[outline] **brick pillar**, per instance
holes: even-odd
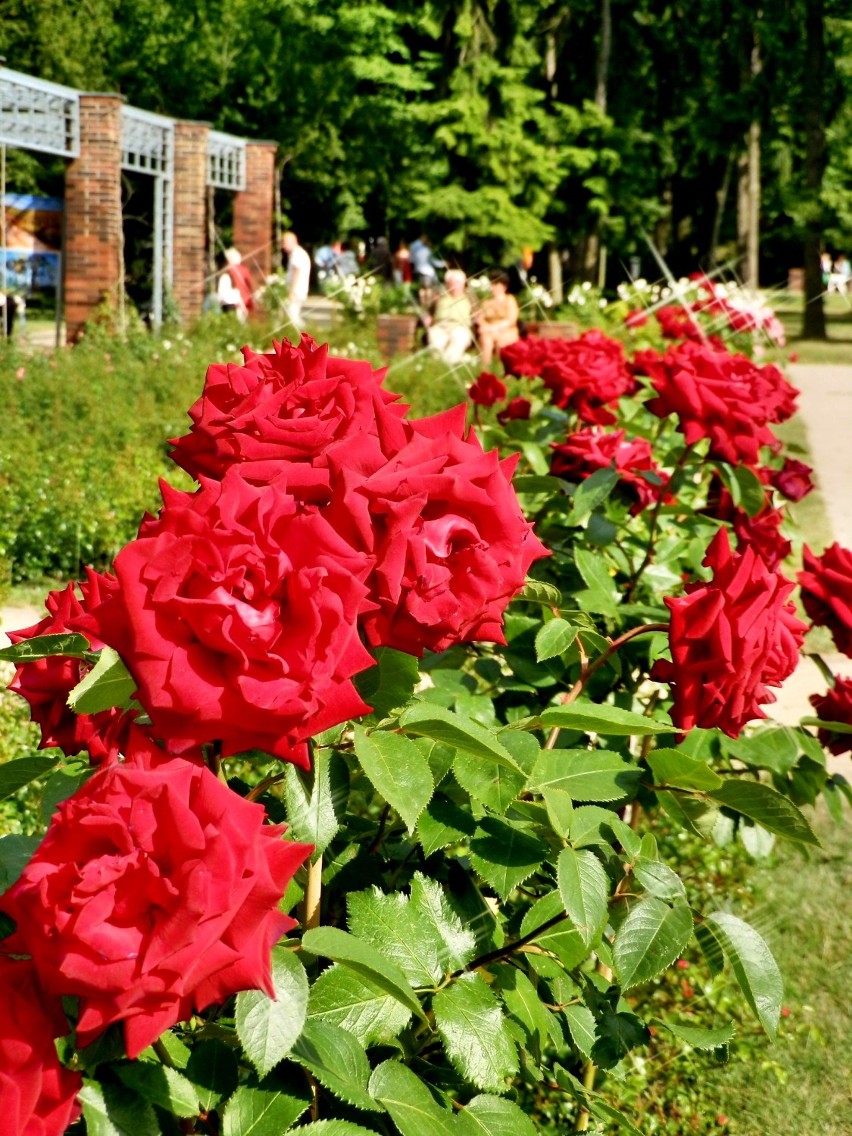
[[[272,270],[274,250],[272,246],[273,228],[273,213],[276,142],[248,142],[246,146],[246,189],[235,194],[233,212],[233,235],[234,245],[240,252],[251,271],[255,287],[261,285]]]
[[[174,142],[174,214],[173,237],[173,296],[183,320],[191,320],[200,314],[205,296],[206,250],[207,229],[206,218],[207,152],[209,125],[205,123],[179,121],[175,123]]]
[[[68,164],[65,181],[64,298],[67,343],[76,342],[97,307],[106,300],[116,301],[122,278],[121,141],[121,117],[122,97],[114,94],[80,94],[80,156]]]

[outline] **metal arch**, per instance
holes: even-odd
[[[208,167],[207,182],[208,186],[234,191],[243,191],[246,187],[246,141],[238,137],[210,129],[208,136]]]
[[[39,79],[5,68],[0,68],[0,143],[21,148],[55,154],[68,158],[79,157],[80,136],[79,127],[79,93],[74,89]]]

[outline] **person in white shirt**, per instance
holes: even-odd
[[[301,246],[295,233],[288,231],[283,234],[282,249],[288,255],[286,280],[288,297],[286,307],[288,318],[297,329],[301,329],[301,312],[302,306],[308,295],[311,267],[310,257],[306,250]]]

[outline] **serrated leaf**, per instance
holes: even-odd
[[[549,607],[560,607],[562,603],[562,595],[558,588],[550,584],[535,579],[527,578],[524,585],[523,590],[514,598],[540,604]]]
[[[378,887],[368,890],[350,894],[347,898],[348,924],[351,932],[358,940],[368,943],[398,967],[413,987],[431,987],[439,982],[444,973],[439,961],[439,954],[443,945],[439,937],[421,912],[414,907],[409,896],[401,892],[385,894]]]
[[[418,820],[418,838],[427,857],[439,850],[451,844],[460,842],[473,836],[476,829],[476,824],[469,811],[463,809],[448,797],[442,794],[436,794]]]
[[[458,1136],[454,1115],[435,1101],[427,1087],[412,1070],[396,1061],[388,1060],[379,1065],[373,1072],[369,1084],[369,1093],[383,1105],[391,1117],[401,1136]]]
[[[56,763],[57,758],[37,756],[31,756],[17,759],[0,764],[0,800],[15,794],[19,789],[45,775]]]
[[[199,1109],[198,1096],[192,1083],[178,1071],[163,1065],[145,1061],[137,1061],[132,1063],[119,1063],[114,1066],[115,1071],[125,1086],[138,1094],[141,1098],[179,1118],[197,1116]]]
[[[352,1122],[336,1119],[322,1120],[299,1126],[295,1131],[306,1136],[375,1136],[375,1130],[366,1128]]]
[[[379,731],[368,734],[363,728],[355,726],[354,749],[362,768],[375,789],[402,818],[409,832],[413,832],[420,814],[428,803],[434,791],[434,784],[430,767],[426,759],[410,739],[395,733]]]
[[[521,936],[526,937],[537,928],[555,921],[532,940],[539,949],[549,951],[556,955],[566,969],[571,970],[586,958],[589,952],[580,935],[565,916],[564,906],[559,891],[553,891],[535,902],[525,913],[521,926]]]
[[[537,1130],[530,1119],[517,1104],[504,1098],[487,1095],[479,1095],[471,1100],[462,1110],[457,1117],[460,1136],[536,1136]]]
[[[572,845],[576,848],[595,846],[611,846],[617,838],[616,832],[618,817],[612,810],[596,805],[582,805],[573,809],[569,830],[569,834]]]
[[[673,725],[653,720],[641,714],[612,705],[580,702],[564,706],[550,707],[543,711],[540,717],[542,725],[547,728],[555,727],[612,736],[643,736],[673,732]]]
[[[603,559],[599,553],[577,548],[574,553],[575,564],[587,587],[574,597],[577,603],[583,610],[606,615],[616,615],[621,597]]]
[[[405,1028],[411,1017],[411,1012],[391,995],[359,975],[337,964],[323,972],[311,986],[308,1013],[309,1017],[329,1022],[353,1034],[364,1047],[390,1040]]]
[[[96,664],[70,692],[67,699],[68,706],[78,714],[94,714],[115,707],[129,707],[138,684],[127,669],[123,661],[113,648],[106,646],[100,651]]]
[[[408,654],[389,647],[377,647],[373,652],[376,659],[376,665],[356,675],[353,681],[360,695],[370,706],[378,719],[386,718],[393,711],[406,705],[419,681],[420,677],[417,659]]]
[[[775,1040],[783,996],[783,980],[777,965],[765,941],[753,927],[733,915],[726,913],[715,913],[706,916],[705,921],[720,945],[748,1002],[769,1037]]]
[[[428,925],[441,945],[439,961],[443,971],[448,972],[461,969],[471,960],[475,952],[476,942],[474,934],[463,926],[460,918],[450,906],[440,884],[419,872],[415,872],[411,886],[411,906],[422,915],[424,923]]]
[[[240,1086],[227,1102],[222,1118],[222,1136],[280,1136],[304,1113],[311,1103],[311,1094],[307,1084],[297,1082],[293,1078],[277,1072],[265,1077],[258,1086],[246,1085]]]
[[[692,934],[693,922],[689,908],[682,904],[672,907],[653,896],[639,902],[633,907],[616,935],[614,950],[615,968],[623,988],[628,989],[654,978],[675,961],[683,951]]]
[[[740,761],[749,766],[768,770],[783,777],[792,770],[798,760],[802,733],[785,726],[774,726],[756,730],[751,734],[726,743],[726,748],[729,753]],[[822,756],[821,747],[817,746],[817,758]]]
[[[607,1008],[596,1022],[597,1039],[593,1047],[591,1058],[596,1065],[604,1069],[612,1069],[634,1048],[647,1042],[651,1037],[646,1025],[634,1014],[626,1011],[619,1012]]]
[[[767,830],[795,842],[820,847],[820,843],[800,809],[787,797],[765,784],[736,777],[727,777],[722,786],[707,793],[712,799],[746,816]]]
[[[18,879],[35,852],[41,842],[41,837],[24,836],[19,834],[11,834],[0,838],[0,894],[11,888]]]
[[[294,953],[280,946],[272,950],[272,982],[275,993],[275,1000],[262,991],[243,991],[237,995],[235,1017],[237,1034],[247,1056],[262,1078],[288,1054],[299,1035],[306,1020],[309,988],[304,968]]]
[[[339,830],[341,818],[345,812],[349,790],[349,774],[344,760],[336,752],[321,748],[314,752],[311,770],[302,770],[289,763],[285,771],[285,796],[289,834],[292,839],[315,845],[314,859],[323,853]]]
[[[417,737],[414,742],[420,752],[426,759],[431,770],[434,784],[437,789],[450,770],[457,752],[451,747],[424,737]]]
[[[550,1014],[544,1005],[541,996],[527,976],[516,967],[506,964],[499,964],[491,970],[496,980],[495,987],[498,991],[507,1011],[523,1027],[527,1046],[532,1048],[535,1055],[539,1058],[544,1048],[551,1029]]]
[[[577,626],[561,618],[554,618],[543,625],[536,635],[535,639],[536,661],[541,662],[559,655],[568,650],[575,640],[579,630]]]
[[[433,1000],[433,1010],[437,1027],[443,1040],[447,1057],[464,1079],[482,1089],[502,1092],[506,1089],[505,1080],[517,1072],[518,1064],[516,1048],[507,1028],[505,1018],[496,997],[478,974],[466,974],[438,993]]]
[[[536,836],[515,825],[504,822],[494,817],[487,817],[481,821],[471,842],[471,862],[479,875],[494,888],[500,898],[505,900],[515,887],[537,870],[549,853],[549,847]]]
[[[550,823],[554,831],[560,838],[564,839],[568,837],[573,816],[573,804],[569,794],[563,790],[552,787],[545,787],[541,791]]]
[[[658,861],[640,856],[636,861],[633,869],[635,878],[648,893],[660,899],[674,901],[686,899],[686,890],[680,877],[668,866]]]
[[[589,946],[598,939],[607,921],[610,882],[605,870],[593,852],[587,850],[579,851],[572,848],[565,848],[560,852],[557,862],[557,878],[559,891],[566,911],[584,943]]]
[[[371,1071],[366,1052],[358,1040],[348,1031],[318,1019],[310,1019],[292,1050],[292,1059],[308,1068],[317,1081],[341,1100],[359,1109],[367,1111],[381,1111],[381,1106],[374,1101],[366,1089]]]
[[[608,498],[619,479],[619,473],[612,467],[607,467],[596,470],[579,484],[573,495],[571,513],[565,522],[570,525],[575,525],[600,505]]]
[[[91,648],[88,640],[82,635],[75,633],[60,633],[33,637],[0,649],[0,660],[21,664],[49,657],[60,656],[71,658],[84,659]]]
[[[721,1027],[711,1028],[701,1028],[674,1024],[661,1019],[656,1019],[656,1024],[670,1032],[674,1037],[699,1050],[709,1050],[719,1048],[728,1044],[733,1040],[736,1031],[732,1022]]]
[[[699,791],[715,789],[722,785],[723,779],[703,761],[687,754],[681,750],[664,748],[650,751],[646,758],[656,785]]]
[[[188,1079],[193,1085],[202,1108],[209,1111],[220,1106],[233,1092],[237,1087],[239,1072],[237,1057],[233,1049],[218,1039],[210,1039],[201,1042],[192,1049],[185,1071]]]
[[[659,791],[657,795],[659,803],[669,817],[679,826],[703,839],[710,839],[719,814],[718,808],[705,801],[667,791]]]
[[[603,750],[565,749],[544,750],[534,768],[529,784],[531,788],[540,792],[547,788],[557,789],[568,794],[573,801],[609,801],[620,800],[634,795],[641,776],[641,769],[627,762],[618,754]]]
[[[499,741],[493,732],[463,716],[436,705],[421,703],[408,708],[400,718],[399,725],[407,733],[428,737],[468,753],[498,761],[517,772],[523,772],[504,745]]]
[[[596,1022],[594,1016],[587,1006],[580,1003],[573,1003],[563,1007],[562,1012],[567,1024],[572,1039],[580,1054],[587,1060],[591,1058],[592,1049],[597,1039]]]
[[[319,927],[307,931],[302,937],[302,949],[311,954],[329,958],[346,966],[365,977],[408,1007],[422,1020],[425,1016],[417,996],[411,991],[404,973],[391,961],[369,944],[358,939],[339,928],[329,927]]]
[[[453,772],[457,781],[471,796],[491,810],[501,815],[505,814],[510,803],[515,799],[525,786],[527,778],[522,772],[518,772],[496,761],[463,753],[458,753],[453,766]]]
[[[138,1097],[131,1091],[115,1085],[103,1085],[94,1081],[85,1080],[78,1096],[86,1126],[87,1136],[160,1136],[161,1130],[152,1106]]]

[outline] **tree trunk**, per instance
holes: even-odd
[[[600,41],[597,59],[596,72],[595,104],[602,112],[606,113],[608,98],[608,80],[612,46],[612,23],[611,0],[601,0],[601,26]],[[587,237],[582,265],[582,275],[584,280],[597,283],[600,275],[599,261],[601,245],[599,231],[599,220],[596,218]]]
[[[733,150],[728,156],[721,184],[716,194],[716,203],[708,259],[711,269],[715,269],[718,265],[718,249],[725,212],[735,160],[735,154]]]
[[[823,302],[823,286],[820,259],[821,225],[820,197],[826,160],[826,138],[823,103],[825,62],[824,0],[807,0],[806,7],[804,89],[805,128],[806,132],[805,187],[809,206],[804,240],[805,302],[803,316],[802,337],[808,339],[827,339]]]
[[[761,127],[759,111],[755,105],[752,110],[752,118],[745,136],[745,148],[738,161],[738,249],[742,262],[742,274],[746,287],[754,291],[759,288],[759,259],[761,180]],[[741,87],[753,95],[756,80],[762,69],[762,62],[757,34],[752,32],[752,42],[747,64],[743,59]]]

